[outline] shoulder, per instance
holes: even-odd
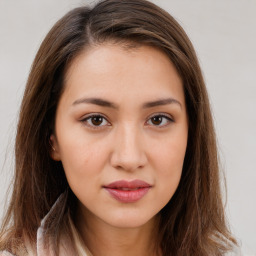
[[[12,251],[12,253],[8,251],[4,250],[6,251],[0,251],[0,256],[32,256],[37,255],[33,253],[35,252],[32,253],[27,250],[21,249],[22,250],[17,250],[13,253]]]
[[[225,256],[249,256],[247,255],[242,253],[241,248],[237,246],[233,248],[233,250],[225,254]]]
[[[35,243],[33,247],[32,245],[29,241],[26,236],[22,236],[24,237],[16,238],[9,238],[10,242],[6,244],[4,248],[1,248],[0,252],[0,256],[33,256],[37,255],[36,252],[36,245]]]
[[[16,256],[10,253],[11,252],[4,251],[0,251],[0,256]]]

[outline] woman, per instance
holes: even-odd
[[[215,135],[208,98],[198,61],[192,45],[184,31],[170,15],[152,3],[142,0],[105,0],[95,5],[92,9],[85,7],[74,9],[56,23],[44,40],[35,58],[27,84],[21,108],[16,140],[16,173],[13,194],[2,228],[0,244],[1,255],[223,255],[235,249],[236,241],[227,229],[221,196]]]

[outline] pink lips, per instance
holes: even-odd
[[[146,195],[146,194],[152,186],[149,184],[145,182],[140,180],[136,180],[130,181],[121,180],[109,184],[102,187],[105,189],[109,192],[112,197],[119,201],[124,203],[128,203],[135,202],[139,200],[144,196]]]

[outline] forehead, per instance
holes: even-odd
[[[154,47],[143,45],[124,45],[109,43],[97,45],[86,49],[75,58],[67,70],[65,78],[65,92],[70,95],[77,94],[98,94],[98,96],[109,94],[120,96],[131,94],[135,95],[139,93],[145,95],[152,96],[157,92],[163,96],[167,93],[179,94],[179,97],[183,97],[183,88],[181,79],[176,70],[173,64],[165,53]]]

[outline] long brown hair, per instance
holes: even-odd
[[[170,14],[150,2],[143,0],[105,0],[96,4],[93,8],[85,7],[76,8],[68,13],[56,23],[44,40],[37,54],[31,69],[21,107],[15,147],[16,167],[14,186],[12,197],[2,228],[0,242],[0,250],[7,249],[11,250],[18,241],[22,241],[25,234],[31,242],[35,242],[37,229],[41,220],[47,213],[61,193],[66,193],[66,200],[56,217],[48,226],[48,233],[57,238],[60,234],[62,220],[69,210],[71,214],[75,209],[75,197],[69,188],[61,163],[53,161],[50,156],[50,147],[49,138],[54,129],[54,121],[57,104],[64,88],[65,74],[66,69],[74,59],[84,48],[109,41],[121,44],[150,45],[163,51],[174,64],[183,82],[189,125],[189,132],[187,148],[181,180],[177,190],[171,200],[160,212],[161,218],[159,229],[159,245],[164,255],[222,255],[232,247],[236,242],[232,237],[226,225],[221,193],[217,151],[215,134],[207,92],[197,58],[192,45],[185,32]]]

